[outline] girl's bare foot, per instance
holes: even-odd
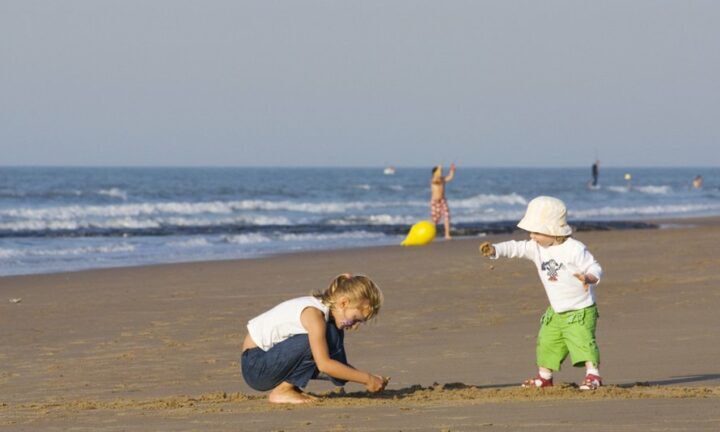
[[[298,404],[314,402],[318,398],[305,394],[292,384],[285,382],[283,382],[272,390],[268,396],[268,401],[271,403],[279,403]]]

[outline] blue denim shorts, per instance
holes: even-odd
[[[300,334],[291,337],[273,346],[267,352],[258,347],[243,351],[241,358],[241,367],[244,380],[252,388],[258,391],[267,391],[273,389],[283,382],[288,382],[300,388],[306,387],[310,379],[318,378],[319,371],[313,358],[307,334]],[[344,364],[348,364],[344,348],[344,332],[336,327],[333,321],[329,321],[326,326],[326,337],[331,358]],[[335,385],[342,386],[348,382],[330,377]]]

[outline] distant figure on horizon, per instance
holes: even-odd
[[[626,179],[627,185],[627,190],[631,190],[632,186],[632,176],[630,173],[626,173],[624,176],[625,181]]]
[[[598,183],[599,171],[599,165],[600,161],[596,160],[594,164],[593,163],[591,171],[592,173],[592,181],[591,186],[593,187],[597,187]]]
[[[437,226],[442,216],[444,219],[444,237],[451,240],[450,231],[450,213],[445,194],[445,184],[453,180],[456,167],[453,163],[447,176],[443,177],[441,165],[436,166],[432,169],[431,188],[431,196],[430,207],[432,220]]]
[[[701,189],[703,185],[703,178],[702,176],[698,174],[693,180],[692,184],[694,189]]]

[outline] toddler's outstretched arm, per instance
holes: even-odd
[[[486,242],[482,243],[479,247],[480,252],[483,256],[495,259],[502,257],[511,258],[519,258],[534,259],[535,255],[535,251],[533,247],[535,243],[532,241],[517,241],[512,240],[493,244]]]

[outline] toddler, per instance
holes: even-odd
[[[500,257],[517,258],[526,258],[534,262],[550,303],[541,320],[536,349],[538,375],[523,382],[522,387],[548,387],[553,385],[553,371],[558,371],[565,358],[570,355],[574,367],[586,367],[586,375],[579,388],[583,390],[594,390],[602,385],[599,369],[600,358],[595,336],[597,313],[594,290],[602,275],[602,269],[584,244],[571,237],[572,229],[567,225],[565,204],[557,198],[541,196],[531,201],[522,220],[518,223],[518,227],[530,233],[530,241],[509,241],[495,244],[485,243],[480,245],[481,255],[495,259]]]

